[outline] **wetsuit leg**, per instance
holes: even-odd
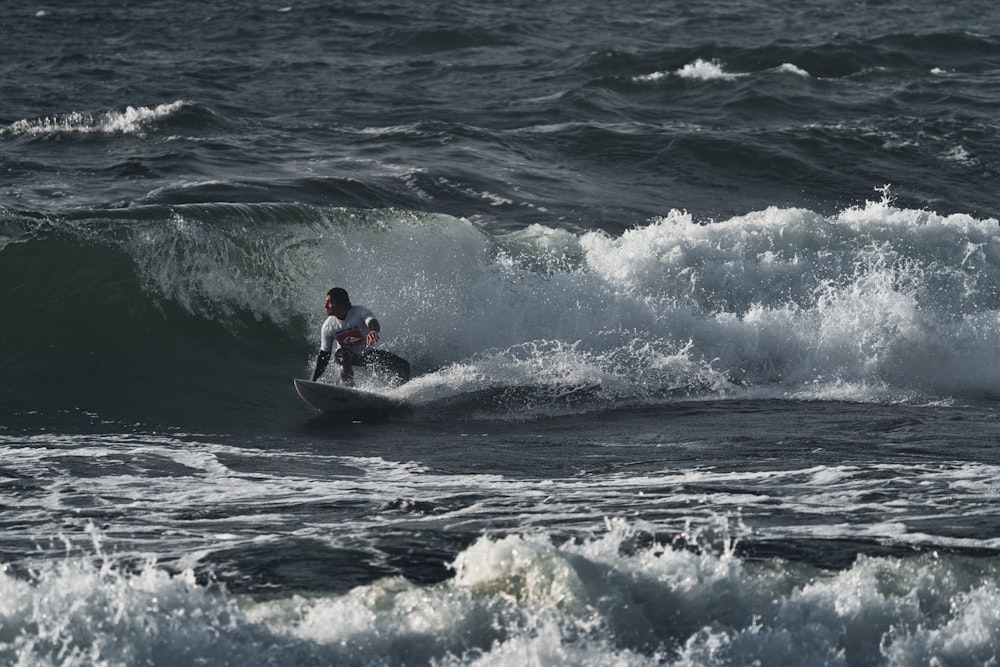
[[[337,350],[334,356],[334,361],[339,371],[341,380],[344,385],[351,388],[355,385],[354,378],[354,372],[353,368],[355,355],[341,348]]]

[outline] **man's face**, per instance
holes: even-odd
[[[348,310],[345,305],[333,301],[331,297],[327,294],[325,304],[325,310],[327,315],[336,317],[339,319],[343,319],[346,315]]]

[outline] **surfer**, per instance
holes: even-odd
[[[328,316],[321,329],[321,345],[313,378],[315,382],[326,369],[332,354],[343,384],[349,387],[354,387],[354,366],[362,366],[389,373],[395,386],[410,380],[410,364],[404,359],[388,351],[372,348],[379,338],[380,324],[368,308],[358,305],[352,305],[347,291],[336,286],[326,294],[325,309]],[[337,348],[333,352],[334,342]]]

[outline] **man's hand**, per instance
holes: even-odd
[[[369,331],[366,337],[366,342],[367,346],[372,346],[379,338],[378,332],[373,329]]]

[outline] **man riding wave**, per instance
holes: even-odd
[[[374,315],[368,308],[358,305],[352,305],[347,291],[336,286],[327,293],[325,307],[328,316],[321,327],[321,344],[313,379],[317,381],[326,369],[332,354],[343,384],[349,387],[354,387],[354,366],[362,366],[389,373],[395,386],[410,380],[410,364],[404,359],[390,352],[372,347],[378,340],[381,327]]]

